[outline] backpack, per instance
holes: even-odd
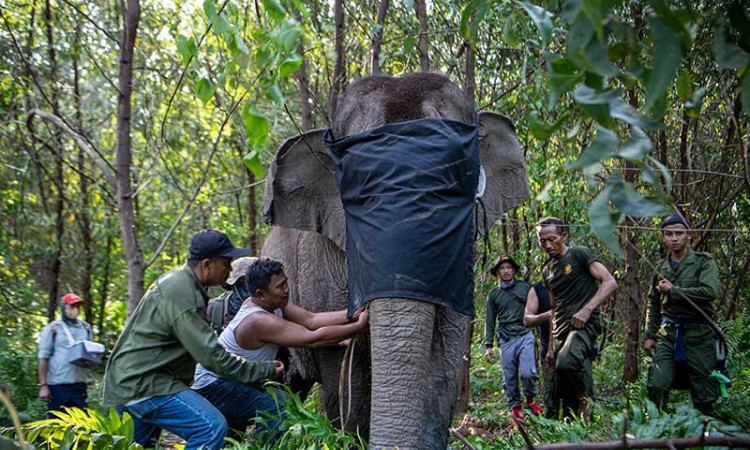
[[[218,335],[222,332],[227,325],[232,319],[236,313],[232,314],[229,309],[229,303],[228,298],[231,294],[231,292],[227,292],[216,298],[209,300],[207,307],[207,315],[210,325],[214,332]]]

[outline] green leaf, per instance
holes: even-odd
[[[242,110],[245,126],[249,141],[250,146],[254,148],[266,144],[269,134],[269,126],[267,117],[258,111],[255,106],[245,105]]]
[[[643,108],[648,111],[653,107],[657,100],[663,96],[672,82],[674,78],[681,59],[683,49],[679,35],[659,18],[653,17],[650,20],[652,37],[655,47],[653,60],[655,65],[651,71],[646,89],[646,100]]]
[[[720,18],[717,23],[714,35],[714,42],[713,49],[716,60],[720,67],[727,69],[737,69],[750,64],[750,55],[737,45],[728,41],[727,36],[726,24],[724,19]]]
[[[290,19],[283,24],[278,33],[278,40],[285,52],[290,53],[294,51],[299,44],[302,33],[301,27],[300,27],[298,22]]]
[[[502,32],[503,40],[507,43],[509,47],[514,48],[518,48],[519,40],[513,28],[513,16],[506,18],[502,28]]]
[[[204,0],[203,5],[204,12],[209,22],[212,22],[218,15],[215,0]]]
[[[692,80],[688,71],[687,70],[683,70],[678,78],[677,91],[679,98],[684,101],[690,98],[692,94]]]
[[[638,192],[634,188],[631,183],[621,181],[611,186],[610,199],[616,208],[627,215],[634,217],[648,217],[661,216],[669,214],[670,210],[663,205],[646,199]]]
[[[601,40],[604,36],[604,28],[602,23],[607,10],[603,4],[602,0],[580,0],[580,11],[594,24],[597,36]]]
[[[223,14],[219,14],[215,18],[211,20],[212,27],[211,29],[215,34],[219,36],[223,36],[230,28],[229,23]]]
[[[584,104],[608,104],[619,98],[622,94],[622,89],[616,89],[598,90],[585,85],[581,85],[574,91],[573,96],[576,102]]]
[[[468,41],[474,46],[478,30],[479,25],[489,9],[489,4],[487,0],[472,0],[462,9],[460,20],[460,31],[463,38]]]
[[[551,90],[550,107],[554,106],[556,99],[572,89],[583,79],[583,72],[568,58],[562,58],[552,53],[547,53],[548,67],[548,83]]]
[[[593,164],[598,163],[614,155],[618,144],[618,139],[615,133],[605,127],[598,126],[596,135],[589,146],[584,150],[577,160],[567,165],[571,169],[578,169],[589,166]]]
[[[631,128],[630,138],[622,147],[617,154],[623,158],[632,161],[642,161],[644,156],[650,152],[652,148],[652,144],[649,138],[641,129],[636,126]]]
[[[656,129],[661,127],[660,123],[653,120],[640,112],[620,98],[618,98],[610,104],[610,113],[613,118],[619,119],[631,125],[643,128]]]
[[[404,54],[408,54],[412,51],[415,46],[416,42],[416,37],[412,35],[408,35],[404,40],[403,46],[404,48]]]
[[[622,256],[622,250],[615,235],[612,218],[609,209],[609,198],[611,187],[608,186],[603,189],[590,206],[588,212],[590,224],[593,230],[600,240],[618,256]]]
[[[661,174],[664,181],[667,192],[671,192],[673,185],[672,177],[668,168],[657,159],[652,156],[647,156],[647,160],[656,167],[657,167]]]
[[[283,20],[286,16],[286,11],[284,7],[278,1],[274,0],[260,0],[265,9],[268,13],[274,20],[279,21]]]
[[[243,157],[243,162],[246,167],[254,174],[257,179],[261,179],[266,177],[266,170],[259,158],[258,152],[253,151],[249,153]]]
[[[541,140],[546,140],[552,133],[550,127],[539,121],[538,112],[534,111],[529,117],[529,128],[534,138]]]
[[[301,65],[303,60],[300,55],[295,54],[290,57],[286,59],[280,64],[279,69],[279,77],[284,79],[295,72]]]
[[[249,50],[247,47],[241,34],[238,30],[235,30],[233,34],[233,42],[237,51],[243,55],[249,55]]]
[[[260,78],[261,84],[263,88],[264,93],[267,98],[271,100],[279,106],[283,105],[284,101],[283,95],[278,85],[275,80],[269,77],[265,76]]]
[[[197,52],[197,43],[193,37],[188,38],[180,34],[177,39],[177,49],[183,60],[183,64],[187,65]]]
[[[215,87],[211,81],[204,77],[205,78],[201,78],[196,84],[195,89],[196,96],[205,103],[212,98],[215,92]]]
[[[538,29],[543,39],[543,43],[546,45],[550,40],[553,28],[552,14],[540,6],[525,2],[521,2],[521,5],[533,21]]]

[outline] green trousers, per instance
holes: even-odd
[[[556,406],[562,404],[564,415],[575,414],[580,399],[587,398],[593,401],[593,380],[592,359],[594,355],[594,349],[596,338],[598,334],[598,328],[589,323],[583,329],[575,329],[567,333],[562,340],[556,340],[556,352],[554,378],[554,398]]]
[[[683,331],[683,338],[688,362],[680,363],[675,363],[675,350],[677,327],[670,323],[663,323],[656,337],[657,344],[654,356],[649,370],[647,386],[649,397],[659,408],[664,409],[667,405],[670,390],[675,388],[676,374],[686,374],[692,400],[695,407],[705,414],[710,414],[713,404],[719,396],[720,388],[717,379],[710,376],[712,371],[716,368],[716,352],[715,348],[716,336],[708,324],[691,324]]]

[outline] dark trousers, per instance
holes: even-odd
[[[60,410],[64,407],[70,407],[87,408],[87,384],[82,382],[79,383],[49,385],[50,393],[50,399],[48,403],[48,411]],[[52,414],[48,413],[48,418],[53,418]]]
[[[593,381],[592,360],[595,342],[598,332],[597,328],[588,323],[583,329],[575,329],[567,333],[563,340],[557,342],[554,377],[554,395],[556,404],[562,404],[564,416],[575,415],[580,400],[587,399],[593,402]]]

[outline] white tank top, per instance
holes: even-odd
[[[219,343],[229,352],[249,361],[271,361],[275,359],[279,345],[268,343],[259,348],[250,350],[242,348],[236,341],[234,330],[249,315],[255,313],[270,313],[261,307],[255,306],[240,309],[237,314],[230,322],[218,338]],[[221,376],[207,369],[200,364],[197,364],[192,389],[197,390],[209,385]],[[273,313],[278,317],[283,318],[283,313],[281,309],[276,309]]]

